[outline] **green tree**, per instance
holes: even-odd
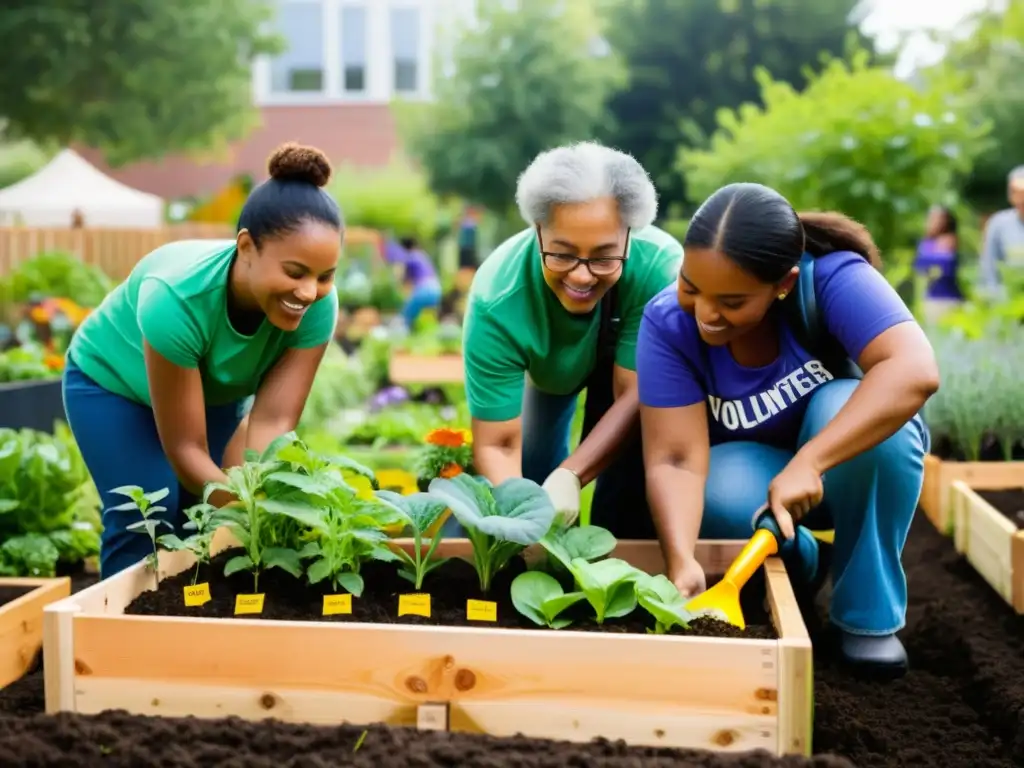
[[[203,150],[243,136],[253,124],[250,64],[256,55],[281,51],[281,40],[260,30],[272,16],[269,5],[261,0],[48,0],[6,0],[0,13],[0,49],[4,54],[0,73],[0,112],[9,133],[43,143],[81,142],[104,150],[111,163],[118,164],[178,151]]]
[[[438,63],[434,85],[435,101],[426,105],[399,105],[399,121],[408,153],[426,169],[432,188],[441,195],[456,195],[485,206],[499,214],[508,214],[513,203],[516,178],[539,152],[564,143],[592,138],[606,115],[605,104],[610,93],[622,83],[622,71],[615,57],[598,51],[600,24],[589,0],[521,0],[515,5],[491,2],[478,4],[478,25],[463,29],[454,43],[451,70]]]
[[[1004,207],[1006,203],[1006,177],[1010,169],[1024,162],[1024,37],[1024,0],[1012,0],[1007,4],[986,7],[971,17],[966,24],[973,32],[966,37],[939,39],[948,45],[946,56],[933,71],[925,73],[926,79],[947,77],[950,72],[964,73],[967,78],[971,113],[978,122],[990,122],[992,127],[987,148],[977,159],[974,170],[965,186],[965,195],[974,204],[990,210]]]
[[[763,69],[756,71],[763,108],[751,103],[718,113],[719,128],[707,149],[680,151],[679,167],[686,173],[692,202],[697,203],[726,183],[742,181],[759,182],[779,190],[800,210],[839,210],[866,225],[891,261],[901,261],[899,249],[911,243],[919,234],[927,207],[937,202],[954,202],[959,183],[970,171],[988,128],[968,119],[962,95],[963,81],[950,77],[924,90],[895,78],[888,69],[870,65],[868,53],[859,52],[848,62],[833,59],[800,93],[786,83],[776,81]]]
[[[775,79],[802,87],[806,67],[819,65],[821,53],[840,55],[853,43],[867,48],[868,43],[857,31],[852,14],[860,0],[605,0],[609,43],[627,61],[630,83],[609,102],[614,118],[607,131],[608,140],[635,155],[652,173],[664,198],[683,201],[686,181],[678,175],[674,159],[680,143],[692,148],[702,146],[715,127],[715,114],[720,107],[733,107],[759,99],[759,86],[753,75],[755,68],[765,67]]]

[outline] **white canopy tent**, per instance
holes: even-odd
[[[83,225],[89,227],[132,228],[157,228],[163,225],[164,202],[160,197],[134,189],[105,175],[71,149],[64,149],[45,166],[34,174],[0,191],[0,226],[57,227],[70,227],[77,213],[81,216]]]

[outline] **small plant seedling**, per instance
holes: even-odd
[[[517,611],[537,624],[554,629],[564,628],[573,623],[571,619],[559,616],[565,610],[585,598],[583,592],[577,591],[565,593],[560,583],[551,575],[542,571],[528,571],[517,576],[511,584],[511,599]]]
[[[176,534],[164,534],[157,539],[158,544],[171,551],[189,551],[196,557],[196,566],[191,585],[196,585],[201,565],[209,563],[211,542],[219,521],[217,517],[219,510],[214,506],[204,502],[195,505],[183,511],[188,520],[183,526],[184,530],[195,531],[183,540]]]
[[[686,610],[685,606],[687,601],[671,581],[663,575],[652,576],[645,574],[637,578],[635,583],[636,597],[641,607],[653,616],[656,623],[653,632],[657,634],[663,634],[675,626],[687,628],[696,615]]]
[[[170,492],[168,488],[147,493],[140,486],[121,486],[108,492],[128,497],[130,501],[111,508],[111,511],[128,511],[134,509],[139,510],[143,520],[128,525],[125,529],[148,534],[152,543],[153,553],[146,558],[154,570],[156,587],[159,588],[159,565],[157,545],[158,541],[157,530],[162,525],[173,529],[171,523],[161,518],[151,517],[155,513],[168,511],[166,507],[156,504],[168,496]]]
[[[405,495],[383,490],[375,492],[378,498],[396,508],[401,514],[412,533],[414,542],[412,556],[400,548],[395,551],[402,562],[398,575],[413,583],[417,592],[421,589],[425,576],[431,571],[446,562],[448,558],[435,558],[434,553],[442,538],[439,532],[430,539],[427,551],[423,553],[423,543],[424,535],[437,521],[447,508],[445,503],[427,493],[418,493]]]

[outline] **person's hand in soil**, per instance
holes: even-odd
[[[670,568],[668,576],[683,597],[688,598],[695,597],[706,590],[706,577],[702,567],[695,557],[689,557],[678,566]]]
[[[823,485],[821,473],[807,461],[797,454],[771,482],[768,491],[768,507],[772,512],[784,537],[789,540],[795,537],[795,524],[812,509],[820,503],[823,497]]]

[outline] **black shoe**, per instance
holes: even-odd
[[[909,660],[903,644],[895,634],[878,636],[858,635],[840,630],[840,654],[842,661],[860,675],[867,677],[889,680],[897,679],[905,675],[909,668]]]

